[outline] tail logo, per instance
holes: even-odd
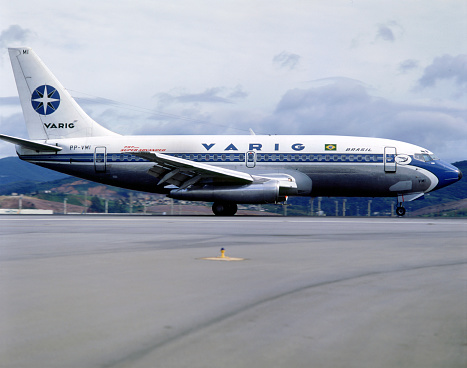
[[[49,115],[56,111],[60,104],[60,96],[57,90],[53,87],[49,85],[43,85],[36,88],[31,97],[31,102],[33,107],[36,112],[42,115]]]

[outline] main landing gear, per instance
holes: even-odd
[[[402,217],[405,215],[406,211],[406,210],[402,205],[402,203],[399,203],[399,205],[396,209],[396,212],[397,216]]]
[[[212,206],[212,210],[215,215],[218,216],[232,216],[236,214],[237,210],[237,204],[228,202],[214,202]]]

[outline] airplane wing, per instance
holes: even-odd
[[[40,143],[33,141],[21,138],[14,137],[2,134],[0,134],[0,139],[14,144],[19,145],[25,148],[37,151],[51,151],[56,152],[62,150],[62,147],[60,147],[43,143]]]
[[[253,183],[254,179],[251,175],[239,171],[227,169],[179,158],[164,154],[152,152],[132,152],[133,155],[136,155],[157,163],[158,164],[150,169],[148,173],[160,179],[157,185],[161,185],[165,183],[174,185],[182,189],[186,188],[191,185],[196,183],[202,179],[208,179],[211,181],[218,181],[227,184],[246,184]]]

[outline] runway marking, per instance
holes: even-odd
[[[244,258],[240,258],[230,257],[224,256],[226,257],[211,257],[199,258],[197,259],[204,260],[221,261],[240,261],[247,260]]]
[[[399,225],[406,224],[429,224],[458,225],[465,226],[467,221],[465,218],[454,219],[431,219],[429,220],[413,218],[404,220],[396,218],[386,219],[377,218],[365,219],[348,219],[344,218],[326,219],[322,218],[298,219],[283,218],[277,217],[263,218],[241,217],[226,219],[227,218],[205,217],[192,217],[188,218],[184,217],[146,216],[105,217],[90,215],[83,215],[75,216],[73,215],[65,216],[42,217],[38,218],[18,215],[8,215],[8,217],[0,217],[0,221],[26,221],[30,222],[35,221],[51,221],[55,222],[60,221],[100,221],[117,222],[121,221],[128,222],[140,222],[147,220],[165,222],[185,222],[198,223],[202,222],[209,223],[217,222],[228,223],[242,223],[246,221],[253,221],[256,223],[268,223],[272,222],[293,223],[342,223],[369,224],[395,224]]]

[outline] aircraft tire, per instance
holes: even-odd
[[[399,217],[403,217],[404,216],[406,212],[405,208],[400,206],[401,207],[397,207],[396,209],[396,213]]]
[[[214,202],[212,206],[212,210],[215,215],[218,216],[232,216],[236,214],[237,210],[237,204],[233,203],[223,202]]]

